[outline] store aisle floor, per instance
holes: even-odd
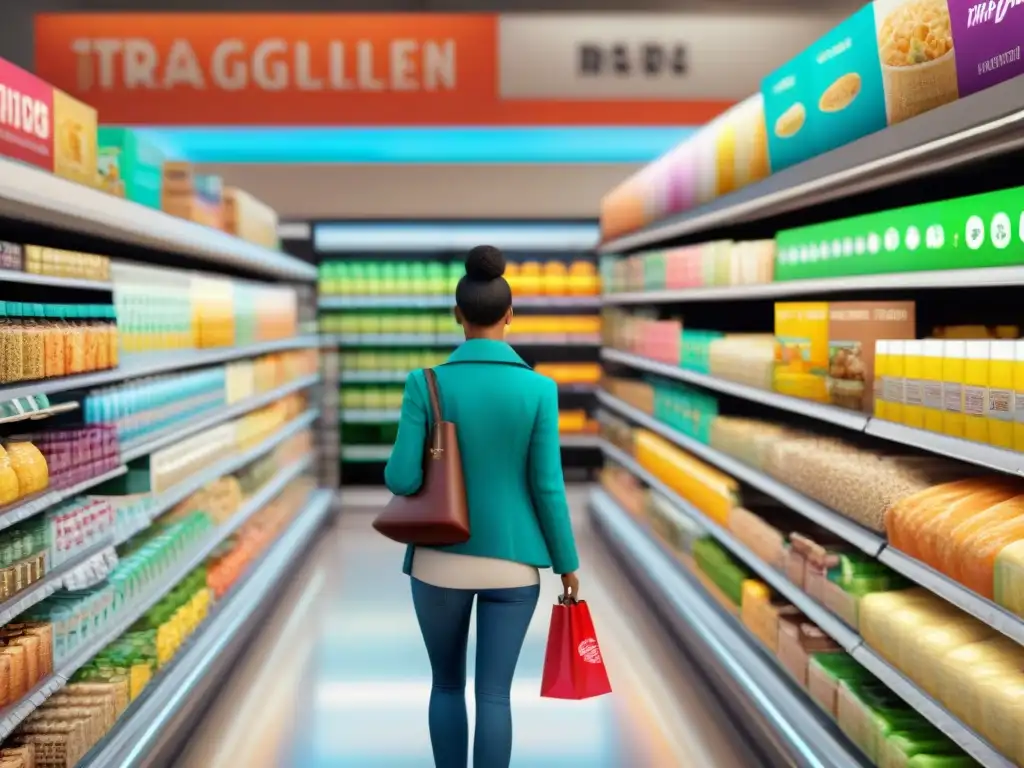
[[[426,715],[430,687],[429,668],[410,603],[408,580],[401,572],[402,548],[373,533],[369,510],[349,509],[319,547],[307,567],[298,573],[282,605],[213,708],[188,754],[176,763],[185,768],[423,768],[432,766]],[[515,727],[514,767],[525,768],[681,767],[750,768],[759,764],[690,669],[638,595],[590,532],[584,514],[585,490],[572,492],[582,559],[582,594],[591,606],[616,694],[583,702],[549,701],[538,696],[550,605],[561,589],[556,576],[545,575],[542,600],[526,640],[512,696]],[[472,720],[472,661],[475,651],[471,636],[468,692]]]

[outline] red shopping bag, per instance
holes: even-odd
[[[541,697],[580,700],[611,693],[611,688],[587,603],[559,596],[559,603],[553,606],[541,686]]]

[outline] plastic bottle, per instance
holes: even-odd
[[[85,342],[84,331],[78,320],[79,314],[77,305],[62,305],[62,318],[64,323],[65,339],[65,356],[66,370],[68,375],[82,374],[85,370]]]
[[[41,319],[36,317],[36,309],[37,305],[26,303],[21,305],[22,329],[22,345],[23,379],[28,380],[39,380],[45,377],[44,331]]]
[[[43,309],[43,314],[46,320],[44,328],[44,376],[48,378],[66,376],[64,331],[60,317],[60,308],[56,305],[46,305]]]

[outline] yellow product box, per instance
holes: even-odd
[[[969,440],[980,442],[988,442],[988,424],[987,415],[990,384],[989,379],[990,357],[990,340],[972,340],[966,342],[964,376],[964,437]]]
[[[225,231],[252,243],[275,250],[279,244],[277,235],[278,215],[271,207],[243,190],[233,187],[225,187],[223,192],[224,226]]]
[[[904,398],[902,422],[909,427],[924,429],[923,379],[924,371],[923,341],[905,341],[904,346]]]
[[[721,196],[737,190],[736,169],[736,159],[737,129],[734,112],[730,112],[725,114],[720,121],[714,123],[715,171],[716,195]]]
[[[936,339],[928,339],[922,342],[923,348],[923,380],[922,384],[924,419],[924,428],[930,431],[943,432],[943,398],[942,377],[943,341]]]
[[[944,413],[943,424],[943,433],[955,437],[964,437],[964,396],[966,349],[966,342],[961,340],[945,340],[943,344],[943,364],[942,368]]]
[[[829,362],[829,304],[825,302],[775,303],[775,357],[773,375],[773,389],[782,394],[823,402],[828,402],[827,378]]]
[[[885,381],[885,396],[887,417],[890,421],[903,423],[904,419],[905,387],[905,342],[901,340],[889,340],[888,345],[887,375]]]
[[[100,181],[98,165],[98,119],[96,110],[55,88],[53,92],[54,126],[54,171],[55,175],[95,188],[99,187]]]
[[[1014,391],[1015,341],[1005,340],[994,340],[989,343],[990,350],[989,369],[989,386],[986,413],[988,443],[1006,449],[1012,449],[1014,440]]]
[[[1013,376],[1014,394],[1014,410],[1013,443],[1014,450],[1024,451],[1024,340],[1014,341],[1015,347],[1014,372]]]
[[[875,357],[874,388],[874,416],[879,419],[888,420],[887,405],[885,397],[885,380],[888,375],[889,357],[889,341],[880,339],[876,340]]]

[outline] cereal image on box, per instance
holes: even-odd
[[[956,65],[949,9],[946,0],[876,0],[875,7],[879,51],[883,72],[888,123],[892,125],[956,100],[959,96]]]
[[[802,128],[805,122],[806,114],[805,107],[800,103],[796,103],[784,112],[776,121],[774,129],[775,135],[780,138],[790,138],[797,134]]]
[[[831,84],[823,93],[819,101],[819,109],[823,112],[838,112],[848,107],[854,101],[861,90],[862,81],[859,74],[852,72],[840,77]]]

